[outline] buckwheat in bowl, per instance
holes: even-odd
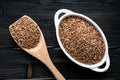
[[[103,32],[97,24],[92,20],[86,16],[82,14],[76,13],[72,11],[65,9],[59,9],[55,14],[54,19],[56,30],[56,34],[58,42],[61,48],[67,57],[72,61],[80,66],[91,69],[92,70],[98,72],[102,72],[106,71],[109,67],[110,65],[110,61],[108,53],[108,44],[105,36]],[[99,68],[102,64],[106,63],[106,64],[104,68]],[[61,14],[64,13],[64,15],[62,15],[59,19],[60,14]]]

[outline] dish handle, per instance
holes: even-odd
[[[55,26],[57,29],[59,22],[61,16],[62,18],[63,15],[71,13],[75,13],[70,10],[66,9],[59,9],[55,14],[54,19]],[[61,14],[64,13],[62,16],[59,15]]]
[[[110,65],[110,62],[109,55],[106,60],[106,64],[104,68],[98,68],[100,67],[94,68],[90,69],[97,72],[104,72],[108,69]]]

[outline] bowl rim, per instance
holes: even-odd
[[[93,20],[86,16],[82,14],[76,13],[68,13],[66,14],[65,14],[59,18],[58,22],[57,20],[56,31],[56,35],[58,43],[60,46],[60,47],[66,56],[73,62],[80,66],[87,68],[95,68],[101,66],[106,60],[108,56],[108,43],[104,34],[102,30]],[[103,57],[100,62],[94,64],[90,64],[89,66],[89,64],[85,64],[78,61],[73,58],[65,49],[60,39],[59,32],[59,26],[62,20],[66,18],[67,17],[69,16],[75,16],[80,17],[90,22],[98,31],[103,39],[105,46],[105,52]]]

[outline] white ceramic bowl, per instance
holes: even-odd
[[[62,9],[58,10],[55,14],[54,19],[54,23],[56,28],[56,32],[57,40],[61,48],[67,57],[72,61],[80,66],[91,69],[92,70],[98,72],[102,72],[106,71],[109,67],[110,65],[110,61],[108,51],[108,43],[105,36],[103,32],[97,24],[92,20],[86,16],[82,14],[76,13],[67,9]],[[60,42],[59,32],[59,28],[61,21],[67,17],[69,16],[77,16],[83,18],[88,21],[92,24],[94,25],[101,35],[103,39],[105,46],[105,51],[104,56],[101,61],[95,64],[90,65],[79,62],[73,58],[73,57],[69,55],[62,44],[61,40]],[[105,63],[106,61],[106,64],[104,68],[98,68]],[[60,14],[61,14],[64,13],[61,17]]]

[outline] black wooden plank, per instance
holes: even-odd
[[[119,47],[117,50],[110,49],[111,66],[109,70],[107,72],[103,73],[96,73],[88,69],[87,69],[80,67],[77,65],[73,63],[68,59],[64,55],[61,51],[59,52],[60,51],[55,51],[57,53],[50,53],[54,51],[52,50],[49,50],[50,54],[50,56],[53,62],[56,66],[61,72],[62,73],[63,73],[66,78],[70,79],[81,78],[85,79],[89,78],[94,79],[94,78],[96,79],[103,78],[101,79],[107,78],[105,79],[110,78],[119,78],[120,74],[119,75],[120,69],[120,64],[119,66],[120,61],[115,61],[120,59],[120,55],[117,53],[120,51]],[[2,73],[0,73],[1,76],[0,77],[9,78],[14,78],[16,76],[19,78],[21,78],[25,77],[25,74],[27,74],[27,64],[30,63],[32,64],[33,70],[33,76],[31,77],[37,78],[42,77],[40,78],[50,77],[54,78],[49,70],[40,62],[26,53],[20,50],[15,50],[8,52],[9,54],[9,56],[5,56],[8,54],[6,54],[3,52],[2,51],[1,57],[3,57],[0,61],[1,61],[0,64],[3,64],[0,67],[0,71],[1,69]],[[19,71],[23,70],[24,71],[20,72]],[[15,71],[13,70],[17,70],[17,72]],[[16,69],[15,67],[16,65]],[[7,71],[8,69],[8,73]],[[17,73],[21,73],[19,74]],[[14,73],[15,75],[13,75]],[[21,76],[19,75],[21,74]],[[13,53],[10,53],[11,52]],[[18,65],[20,66],[17,66]],[[117,72],[119,73],[116,73]]]

